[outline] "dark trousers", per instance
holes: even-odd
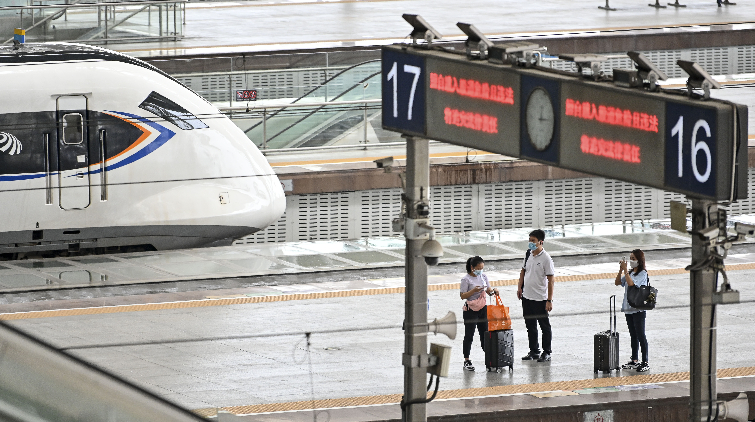
[[[465,326],[465,334],[463,342],[463,353],[465,359],[469,358],[474,335],[476,328],[479,332],[480,343],[484,352],[484,333],[487,332],[487,306],[478,311],[467,310],[463,312],[463,318]]]
[[[625,315],[630,335],[632,352],[631,359],[636,361],[638,358],[638,349],[641,345],[642,355],[642,362],[648,362],[648,345],[645,331],[646,311],[639,312]]]
[[[530,354],[540,354],[540,349],[538,339],[538,330],[537,325],[539,324],[542,331],[542,341],[543,351],[549,354],[552,353],[551,345],[552,339],[552,334],[551,327],[546,309],[546,301],[536,301],[522,298],[522,302],[523,314],[528,333]]]

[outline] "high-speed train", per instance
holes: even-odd
[[[211,104],[168,75],[145,62],[108,50],[84,45],[62,44],[25,44],[0,48],[0,225],[0,258],[16,258],[38,254],[44,257],[54,251],[68,253],[174,249],[225,244],[266,227],[280,217],[285,209],[285,197],[280,183],[266,159],[245,134]]]

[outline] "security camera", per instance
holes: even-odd
[[[753,225],[742,223],[736,222],[734,227],[737,234],[740,234],[746,236],[751,236],[755,234],[755,225]]]
[[[420,218],[427,218],[430,214],[430,207],[427,203],[422,202],[418,204],[417,204],[416,208],[417,214]]]
[[[386,157],[379,159],[373,161],[377,164],[377,168],[384,168],[386,172],[389,172],[390,170],[394,164],[394,158],[392,157]]]
[[[699,230],[697,233],[699,235],[704,239],[708,240],[716,238],[719,236],[720,231],[719,227],[715,226],[712,226]]]
[[[424,259],[427,265],[436,266],[439,262],[439,258],[443,256],[443,249],[440,243],[434,239],[430,239],[424,243],[421,249],[420,254]]]

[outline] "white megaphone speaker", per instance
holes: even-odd
[[[456,336],[457,330],[457,323],[455,313],[451,311],[449,311],[446,316],[445,316],[440,319],[435,319],[429,323],[429,329],[436,334],[445,334],[449,339],[454,340]]]
[[[744,393],[740,393],[738,397],[733,400],[726,402],[721,402],[719,405],[719,419],[733,419],[739,422],[747,422],[749,415],[749,403],[747,395]]]

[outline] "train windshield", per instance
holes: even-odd
[[[165,97],[153,91],[139,106],[139,108],[146,110],[172,123],[182,130],[202,129],[208,127],[207,125],[187,110]]]

